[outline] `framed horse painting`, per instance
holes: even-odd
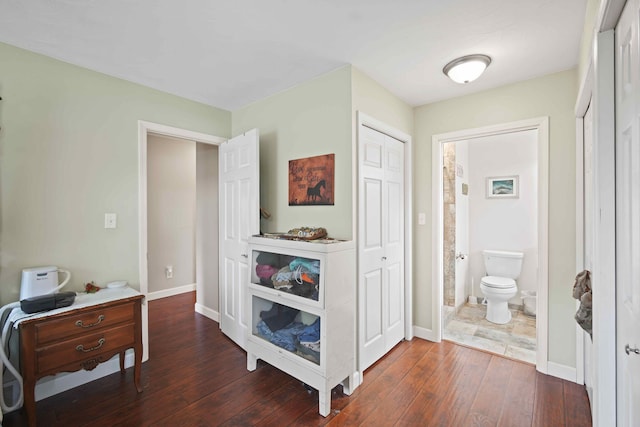
[[[325,155],[293,160],[289,160],[289,206],[315,205],[334,205],[334,196],[335,154],[327,154]]]

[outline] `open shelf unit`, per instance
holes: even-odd
[[[319,413],[325,417],[330,413],[332,388],[342,383],[345,394],[351,394],[356,372],[356,291],[355,246],[352,241],[337,241],[330,243],[323,243],[277,239],[254,236],[249,239],[252,269],[248,286],[249,335],[247,339],[247,368],[252,371],[256,369],[257,359],[261,359],[319,391]]]

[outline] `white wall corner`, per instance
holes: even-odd
[[[219,323],[220,319],[220,317],[219,312],[198,303],[196,303],[194,307],[195,311],[196,312],[214,321]]]
[[[413,333],[414,337],[434,342],[440,342],[440,337],[433,329],[429,329],[421,327],[414,325],[413,328]]]
[[[567,381],[576,382],[577,376],[576,368],[548,361],[547,366],[547,374]]]

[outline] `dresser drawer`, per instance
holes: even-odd
[[[132,289],[126,287],[115,289],[106,289],[94,298],[90,295],[84,296],[82,301],[52,313],[42,313],[23,319],[19,325],[20,335],[20,362],[24,386],[24,407],[29,427],[36,427],[36,407],[34,390],[38,379],[61,372],[74,372],[82,369],[91,370],[116,355],[120,357],[120,371],[124,373],[124,358],[126,349],[134,349],[134,383],[138,392],[143,392],[140,376],[143,350],[142,343],[142,311],[141,307],[144,296]]]
[[[126,304],[94,310],[64,317],[59,319],[54,319],[39,323],[35,325],[36,343],[36,348],[51,342],[72,337],[79,334],[88,334],[108,328],[123,322],[129,322],[133,320],[134,310],[134,303],[131,302]]]
[[[40,373],[56,369],[89,358],[93,358],[120,348],[134,345],[134,324],[130,323],[82,336],[42,347],[36,350],[37,370]]]

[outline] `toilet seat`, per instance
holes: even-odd
[[[487,287],[497,289],[510,289],[516,287],[516,281],[512,279],[503,277],[493,276],[486,276],[481,279],[481,283]]]

